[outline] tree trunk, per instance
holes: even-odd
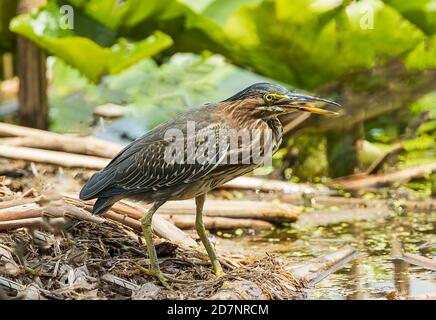
[[[18,73],[20,82],[19,101],[19,122],[23,125],[41,129],[48,129],[48,113],[47,90],[46,67],[46,56],[44,52],[28,39],[18,36],[17,40],[18,60]],[[39,0],[35,1],[27,0],[21,0],[19,5],[18,12],[20,14],[26,13],[39,6],[45,3],[45,0]]]

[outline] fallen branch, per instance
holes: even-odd
[[[436,271],[436,261],[416,254],[408,253],[404,253],[401,257],[402,260],[410,264],[411,264],[425,268],[434,271]]]
[[[357,176],[351,176],[338,179],[331,182],[330,185],[339,185],[343,188],[347,190],[352,190],[356,191],[373,187],[377,187],[384,186],[395,183],[403,183],[415,178],[423,177],[432,173],[436,171],[436,163],[431,163],[424,165],[418,166],[405,169],[395,172],[383,174],[366,176],[359,175]]]
[[[368,175],[375,174],[376,174],[387,160],[393,156],[396,155],[401,152],[404,151],[404,146],[400,143],[397,144],[393,146],[393,147],[378,158],[369,166],[365,173]]]
[[[253,219],[238,219],[218,217],[210,217],[206,216],[203,218],[206,229],[231,229],[242,228],[265,229],[270,229],[273,225],[269,222]],[[149,205],[142,205],[140,210],[138,207],[132,207],[132,204],[128,205],[124,202],[120,201],[112,207],[112,209],[105,216],[130,226],[138,230],[142,230],[138,220],[141,219],[149,207]],[[154,223],[153,228],[158,235],[170,232],[163,224],[169,221],[170,225],[174,225],[181,229],[191,229],[195,227],[195,215],[180,214],[178,215],[166,214],[166,212],[172,212],[168,207],[152,217]],[[93,206],[87,206],[87,210],[91,211]],[[195,207],[189,212],[191,213],[195,211]],[[94,202],[92,201],[88,201],[87,204]]]
[[[408,253],[403,252],[401,241],[394,239],[391,243],[391,259],[395,261],[401,261],[418,266],[431,270],[436,271],[436,261],[419,255]]]
[[[109,163],[110,159],[101,158],[99,157],[75,154],[57,151],[53,151],[33,148],[19,147],[0,145],[0,157],[19,160],[23,160],[48,164],[57,165],[65,167],[72,167],[90,169],[100,169],[104,167]]]
[[[243,228],[268,229],[272,227],[272,224],[266,221],[284,221],[293,222],[297,220],[296,210],[302,211],[294,206],[283,204],[274,204],[265,202],[243,201],[209,200],[205,203],[204,214],[204,221],[206,229],[226,229]],[[183,201],[169,201],[160,208],[156,216],[163,217],[172,222],[178,227],[182,229],[187,229],[195,227],[195,202],[191,200]],[[150,204],[142,204],[135,207],[132,204],[128,205],[124,201],[120,201],[112,207],[112,211],[117,213],[137,220],[141,219],[146,211],[150,208]],[[72,195],[65,195],[69,201],[74,201],[75,205],[85,205],[87,210],[91,211],[94,201],[88,201],[82,202]]]
[[[34,203],[39,201],[40,199],[40,197],[35,198],[25,197],[20,197],[12,200],[0,202],[0,209],[3,209],[18,206],[23,204]]]
[[[419,255],[408,253],[404,253],[402,250],[401,244],[399,241],[395,240],[392,242],[391,259],[395,261],[400,261],[404,262],[421,267],[434,271],[436,271],[436,261],[433,260]]]
[[[55,217],[70,217],[75,218],[79,220],[88,221],[98,224],[102,224],[106,222],[106,220],[98,216],[93,215],[88,212],[87,211],[69,204],[52,204],[54,205],[49,205],[43,208],[44,215]]]
[[[329,194],[333,191],[326,187],[317,188],[308,184],[294,183],[277,180],[257,178],[251,177],[238,177],[223,185],[222,188],[239,189],[243,189],[256,190],[268,192],[274,191],[281,192],[286,194],[307,193],[318,193]]]
[[[65,196],[64,199],[65,203],[53,202],[46,206],[41,206],[35,202],[31,203],[19,204],[16,206],[5,208],[0,210],[0,230],[8,230],[20,227],[36,227],[41,226],[46,221],[44,217],[58,218],[65,217],[72,217],[81,220],[90,221],[99,224],[108,221],[101,217],[93,215],[89,212],[93,208],[85,203],[78,199]],[[152,223],[153,229],[158,236],[174,242],[185,248],[197,246],[196,242],[182,231],[161,217],[154,215]],[[105,215],[112,220],[122,223],[139,231],[141,230],[140,222],[136,219],[128,218],[129,214],[137,216],[141,216],[146,209],[139,209],[133,205],[122,202],[115,205],[113,210],[110,211]]]
[[[274,226],[270,223],[266,221],[251,219],[239,219],[219,217],[206,217],[202,218],[206,229],[213,230],[221,229],[225,230],[242,228],[265,229],[269,229]],[[167,220],[171,222],[176,226],[182,229],[191,229],[195,228],[195,215],[172,215],[158,214]]]
[[[220,200],[208,199],[204,206],[204,217],[211,217],[235,218],[244,219],[256,219],[274,222],[293,222],[297,220],[299,214],[302,210],[301,208],[288,204],[283,204],[260,201]],[[195,214],[196,210],[195,200],[185,200],[181,201],[169,201],[159,208],[159,213],[173,216],[174,215],[190,215]],[[145,208],[149,208],[151,205],[144,205]]]
[[[287,270],[293,273],[296,278],[306,280],[310,287],[319,282],[329,275],[342,267],[357,255],[356,249],[349,247],[345,247],[337,251],[324,255],[318,258],[313,262],[294,266],[290,266]]]
[[[74,153],[88,155],[97,156],[105,158],[112,158],[120,151],[122,147],[121,145],[102,140],[92,137],[74,137],[47,131],[20,126],[4,123],[0,123],[0,136],[7,137],[17,137],[22,139],[4,140],[2,144],[8,144],[12,146],[33,147],[52,150],[63,151],[70,153]]]
[[[43,213],[43,208],[35,203],[29,203],[20,205],[3,209],[0,210],[0,221],[10,221],[20,219],[25,219],[41,217]]]
[[[296,221],[295,212],[287,212],[291,210],[295,210],[295,206],[264,203],[257,203],[249,201],[231,201],[211,200],[210,205],[205,207],[205,213],[204,222],[207,229],[235,229],[239,228],[270,229],[273,224],[258,219],[244,218],[229,218],[234,212],[236,217],[256,217],[264,220],[277,221]],[[27,203],[13,202],[18,205],[0,210],[0,221],[35,218],[45,215],[56,217],[68,216],[103,224],[104,220],[91,214],[93,201],[82,202],[76,196],[64,195],[67,204],[60,204],[41,207],[36,203]],[[153,228],[158,235],[165,238],[170,238],[174,241],[182,242],[189,246],[197,245],[192,239],[168,226],[168,220],[181,229],[191,229],[195,227],[195,216],[191,214],[195,211],[195,202],[190,201],[180,201],[182,207],[178,208],[178,202],[169,202],[167,206],[163,206],[160,214],[154,216],[153,223]],[[112,209],[102,216],[126,225],[139,231],[142,229],[139,220],[150,206],[145,205],[141,207],[123,202],[118,202]],[[179,214],[164,214],[168,212],[175,212]],[[219,217],[221,210],[224,217]]]
[[[13,229],[25,227],[26,228],[35,228],[48,225],[46,219],[38,217],[39,218],[33,218],[23,219],[8,221],[1,221],[0,224],[0,231],[10,230]],[[50,220],[50,224],[54,224],[66,222],[63,218],[55,218]]]
[[[136,219],[134,219],[128,216],[119,214],[111,210],[101,215],[104,217],[118,222],[138,231],[142,231],[141,223]]]
[[[10,221],[20,219],[26,219],[40,217],[44,216],[53,217],[72,217],[81,220],[89,221],[100,224],[105,222],[105,219],[95,216],[84,210],[68,204],[53,203],[47,206],[43,207],[35,203],[28,203],[0,210],[0,221]]]
[[[185,248],[190,247],[197,246],[197,243],[185,233],[175,226],[158,215],[153,215],[152,227],[156,235],[157,235],[163,238],[174,242]],[[133,228],[140,230],[138,224],[132,221],[133,219],[137,221],[143,216],[147,209],[126,201],[119,201],[107,213],[117,221],[120,222],[126,221]],[[63,197],[65,201],[88,211],[92,211],[93,200],[89,201],[82,201],[75,195],[65,195]],[[133,218],[132,220],[126,218],[128,217]]]

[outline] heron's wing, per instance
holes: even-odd
[[[224,126],[215,124],[204,127],[192,135],[184,135],[181,141],[176,139],[171,141],[167,140],[148,141],[138,140],[127,147],[103,170],[95,174],[82,189],[81,198],[86,199],[97,197],[109,197],[122,194],[126,195],[145,192],[173,186],[184,183],[190,183],[201,179],[207,175],[223,162],[228,157],[229,142],[226,135],[220,134],[220,130],[227,130]]]

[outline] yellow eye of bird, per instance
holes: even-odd
[[[272,95],[268,94],[266,94],[265,97],[264,97],[267,102],[270,102],[274,100],[272,99],[274,99]]]

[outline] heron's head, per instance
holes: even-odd
[[[304,94],[293,92],[280,85],[267,83],[257,83],[237,93],[223,102],[232,104],[244,112],[250,113],[250,115],[256,118],[267,118],[291,112],[308,112],[323,115],[337,115],[340,113],[332,111],[322,108],[326,105],[332,105],[341,108],[340,104],[330,100],[319,98]]]

